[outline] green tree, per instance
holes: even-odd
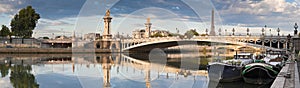
[[[184,35],[188,37],[189,38],[193,37],[194,36],[199,36],[199,33],[195,31],[197,30],[195,29],[190,29],[192,30],[188,30]]]
[[[44,39],[49,39],[49,37],[41,37]]]
[[[209,36],[206,34],[202,34],[199,36]]]
[[[13,34],[17,36],[22,37],[22,43],[24,42],[23,39],[24,38],[30,38],[33,32],[32,31],[36,26],[37,23],[40,18],[40,15],[37,13],[36,13],[35,9],[32,8],[32,6],[27,6],[27,7],[20,10],[18,14],[15,15],[10,24],[11,28]]]
[[[8,37],[10,35],[10,31],[8,27],[4,25],[2,25],[2,28],[0,32],[0,36],[3,37]]]
[[[150,37],[165,37],[160,33],[155,33],[155,34]]]

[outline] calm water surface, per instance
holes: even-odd
[[[0,55],[0,71],[1,69],[0,88],[39,88],[37,87],[44,88],[151,88],[208,88],[206,87],[215,88],[215,87],[222,88],[238,88],[242,87],[246,88],[263,87],[269,88],[269,85],[252,85],[241,82],[227,83],[222,83],[210,82],[206,70],[206,63],[212,60],[205,57],[201,57],[190,54],[185,55],[175,54],[168,54],[164,55],[156,54],[152,55],[144,54],[129,54],[125,55],[121,54],[49,54],[35,54],[37,55],[29,54],[22,54],[18,55]]]

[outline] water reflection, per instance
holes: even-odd
[[[32,69],[30,65],[26,65],[20,64],[22,65],[14,65],[9,69],[11,69],[10,80],[14,88],[38,88],[39,86],[36,81],[34,75],[29,72],[32,70]]]
[[[9,73],[10,70],[10,76],[9,78],[11,83],[14,88],[38,88],[39,86],[36,81],[35,78],[35,77],[31,72],[32,69],[30,65],[23,65],[22,63],[20,64],[16,64],[12,65],[10,61],[5,60],[5,64],[1,64],[0,66],[1,76],[2,78],[6,77]]]
[[[34,88],[40,87],[43,88],[111,88],[163,88],[169,87],[182,88],[205,88],[209,87],[212,88],[216,87],[227,88],[234,88],[227,85],[233,85],[231,84],[222,84],[210,82],[209,83],[206,68],[207,63],[212,60],[210,58],[206,58],[191,54],[184,58],[188,61],[183,63],[192,65],[189,67],[181,68],[182,60],[178,54],[157,54],[129,54],[125,55],[121,54],[78,54],[74,55],[70,54],[50,54],[26,55],[28,54],[20,55],[12,55],[0,56],[0,66],[1,76],[0,81],[5,81],[0,84],[5,86],[3,87],[27,88],[25,87]]]

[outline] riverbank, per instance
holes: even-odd
[[[0,54],[64,54],[81,53],[118,53],[121,51],[118,49],[113,49],[115,50],[107,49],[96,49],[80,48],[0,48]]]
[[[289,59],[291,61],[288,61],[284,67],[283,67],[278,75],[274,81],[271,87],[272,88],[300,88],[299,79],[299,75],[298,66],[296,65],[300,65],[295,61],[294,62],[293,55],[294,54],[292,54]]]

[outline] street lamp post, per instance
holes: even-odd
[[[225,36],[227,36],[227,29],[225,29]]]
[[[247,36],[249,36],[249,28],[247,28],[246,32],[247,30]]]
[[[270,33],[270,36],[272,36],[272,32],[271,34],[272,29],[269,29]]]
[[[278,35],[277,48],[280,48],[280,29],[279,28],[277,29]]]
[[[219,30],[219,36],[221,36],[221,28],[219,28],[218,32]]]
[[[295,23],[294,28],[295,28],[294,32],[294,36],[296,36],[298,32],[297,30],[298,26],[297,23]]]
[[[267,30],[267,25],[263,26],[265,27],[265,30]]]
[[[262,36],[264,36],[264,31],[265,31],[263,27],[261,31],[262,31]]]
[[[280,36],[280,29],[278,27],[277,32],[278,32],[278,36]]]
[[[234,37],[235,33],[234,35],[235,29],[233,27],[232,32],[233,32],[232,34]]]
[[[290,45],[291,41],[291,37],[293,37],[289,34],[288,33],[287,40],[287,50],[290,50],[291,44]]]
[[[205,30],[206,34],[207,36],[208,34],[208,29]]]

